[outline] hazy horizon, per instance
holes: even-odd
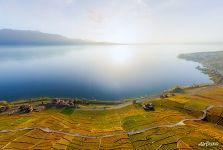
[[[223,18],[221,14],[223,13],[223,1],[219,0],[212,1],[210,0],[199,0],[195,1],[189,0],[132,0],[125,1],[117,0],[110,1],[100,0],[95,1],[85,0],[31,0],[26,0],[22,1],[16,0],[8,0],[6,1],[0,0],[0,29],[34,30],[46,33],[59,34],[69,38],[111,42],[122,43],[186,43],[191,42],[195,43],[204,42],[218,42],[223,40],[223,31],[220,30],[223,24]]]

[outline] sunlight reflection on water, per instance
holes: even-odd
[[[47,47],[0,47],[0,68],[1,72],[0,77],[0,99],[11,99],[36,97],[40,96],[61,97],[80,97],[106,99],[118,99],[124,97],[134,97],[142,95],[147,95],[155,93],[176,85],[190,85],[194,83],[210,82],[208,76],[201,73],[194,68],[199,64],[194,62],[190,62],[176,58],[181,53],[187,53],[199,51],[211,51],[221,50],[223,46],[215,45],[140,45],[90,46],[85,46],[69,46]]]

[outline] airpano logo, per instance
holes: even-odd
[[[200,142],[198,145],[198,146],[203,147],[215,147],[219,146],[219,142],[214,142],[206,141],[204,142]]]

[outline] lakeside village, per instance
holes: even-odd
[[[93,110],[105,110],[111,108],[108,106],[122,106],[120,105],[126,106],[130,105],[141,104],[140,106],[146,111],[155,111],[155,106],[154,104],[149,102],[150,101],[144,101],[144,99],[150,99],[148,98],[143,97],[139,99],[135,99],[127,101],[92,101],[76,99],[68,98],[40,98],[37,100],[16,101],[12,102],[0,101],[0,114],[9,114],[7,115],[19,114],[35,112],[39,112],[52,107],[57,108],[64,108],[83,109],[89,109],[89,108]],[[194,86],[186,87],[180,87],[178,86],[163,92],[160,96],[156,98],[163,99],[174,96],[178,93],[183,93],[184,89],[200,87],[201,86],[208,86],[206,85],[192,85]],[[95,105],[100,106],[99,109],[87,107],[91,105]]]

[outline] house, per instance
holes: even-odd
[[[38,112],[39,112],[45,109],[45,106],[37,106],[33,108],[33,111]]]
[[[20,113],[28,113],[33,111],[33,107],[30,105],[22,105],[18,108]]]
[[[3,112],[5,112],[8,108],[5,106],[0,106],[0,113]]]
[[[69,99],[60,99],[56,98],[51,100],[53,101],[50,103],[48,103],[44,106],[49,107],[76,107],[76,105],[77,105],[75,100]]]
[[[150,104],[143,105],[144,110],[154,111],[155,109],[154,110],[154,106],[151,102]]]

